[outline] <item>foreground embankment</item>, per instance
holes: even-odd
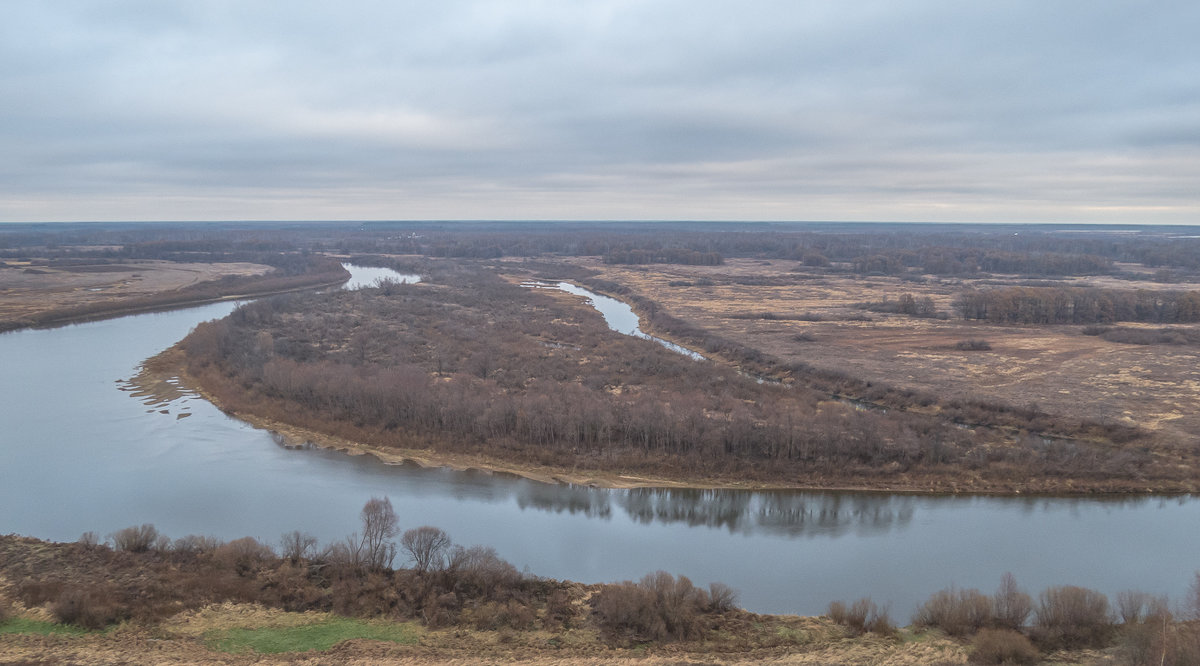
[[[459,548],[439,529],[426,526],[399,533],[389,501],[376,498],[363,507],[362,532],[323,547],[302,531],[283,535],[280,551],[250,537],[227,542],[197,535],[171,540],[147,524],[110,534],[105,543],[89,532],[76,543],[54,543],[12,535],[0,537],[0,651],[6,663],[374,663],[690,664],[694,663],[875,664],[1051,663],[1056,664],[1191,664],[1200,654],[1200,627],[1196,623],[1198,582],[1178,606],[1135,592],[1122,593],[1113,606],[1102,593],[1066,585],[1045,590],[1035,600],[1006,575],[993,595],[950,587],[935,594],[913,614],[911,627],[898,628],[889,612],[868,600],[830,603],[828,614],[818,618],[760,615],[736,609],[736,592],[718,583],[703,588],[661,571],[635,582],[589,585],[545,579],[519,572],[487,547]],[[398,558],[410,568],[393,568]]]

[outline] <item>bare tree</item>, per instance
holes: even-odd
[[[373,497],[364,505],[361,514],[363,532],[360,544],[362,562],[370,568],[379,570],[391,567],[396,553],[395,537],[399,533],[398,518],[388,497],[381,498]]]
[[[1197,571],[1189,588],[1184,604],[1185,616],[1193,620],[1200,620],[1200,571]]]
[[[451,545],[451,540],[443,530],[430,526],[423,526],[406,531],[401,538],[401,546],[413,563],[413,568],[418,572],[422,573],[432,570],[440,570],[444,565],[446,556],[449,552]]]
[[[281,541],[281,556],[295,564],[311,558],[316,551],[318,539],[312,535],[295,530],[282,536]]]
[[[992,600],[993,606],[994,618],[997,624],[1004,628],[1015,630],[1022,628],[1033,609],[1033,599],[1020,588],[1011,572],[1007,572],[1002,576],[1000,585]]]

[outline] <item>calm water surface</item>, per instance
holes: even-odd
[[[901,622],[925,597],[950,583],[992,591],[1006,570],[1031,592],[1052,584],[1081,584],[1113,594],[1127,587],[1180,596],[1200,562],[1200,502],[1192,498],[1087,499],[944,497],[856,493],[611,490],[546,485],[499,475],[384,465],[373,459],[308,448],[290,450],[270,434],[229,418],[198,397],[186,397],[167,404],[147,404],[122,389],[141,361],[181,339],[196,323],[226,315],[233,303],[0,335],[0,507],[0,531],[69,541],[90,530],[103,534],[148,521],[173,538],[193,533],[232,538],[249,535],[274,543],[285,530],[302,529],[329,541],[356,531],[358,510],[373,495],[389,495],[405,528],[429,523],[446,529],[457,543],[494,545],[503,557],[539,575],[587,581],[627,580],[661,568],[703,583],[721,580],[740,590],[742,605],[761,612],[821,613],[830,600],[868,596],[890,604]]]

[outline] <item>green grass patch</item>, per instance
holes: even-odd
[[[779,638],[798,645],[804,645],[810,643],[812,640],[811,636],[805,630],[783,626],[776,628],[776,634]]]
[[[27,634],[50,635],[83,635],[91,632],[86,629],[74,626],[34,620],[18,617],[0,624],[0,634]]]
[[[351,639],[365,639],[387,641],[404,644],[414,644],[418,641],[419,631],[412,623],[397,624],[391,623],[367,622],[346,618],[335,618],[319,623],[289,627],[245,629],[237,628],[214,631],[206,634],[206,642],[210,649],[230,653],[253,652],[265,654],[326,650],[343,641]]]

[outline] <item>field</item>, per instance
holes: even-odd
[[[886,276],[854,276],[807,269],[795,261],[731,259],[721,266],[614,266],[584,259],[577,264],[598,271],[597,277],[626,286],[688,322],[760,350],[783,361],[805,364],[948,399],[963,396],[1018,407],[1031,407],[1056,417],[1118,423],[1150,430],[1169,442],[1184,442],[1200,429],[1200,347],[1184,345],[1142,345],[1113,342],[1082,333],[1082,325],[1002,325],[959,319],[951,305],[965,289],[1021,284],[1024,280],[1014,276],[989,276],[985,279],[926,277],[923,281]],[[903,293],[930,299],[945,319],[872,311],[855,305],[897,300]],[[1096,277],[1040,283],[1162,290],[1163,284]],[[967,340],[984,340],[989,350],[965,350],[957,347]],[[1195,284],[1172,284],[1171,289],[1195,289]],[[1158,328],[1147,324],[1125,324],[1129,327]],[[1176,327],[1195,330],[1195,323]]]
[[[272,269],[268,266],[250,263],[182,263],[158,260],[142,261],[124,261],[118,264],[91,263],[50,265],[46,262],[7,260],[0,269],[0,320],[32,320],[54,311],[108,304],[118,307],[123,302],[183,289],[229,276],[246,277],[264,275]]]

